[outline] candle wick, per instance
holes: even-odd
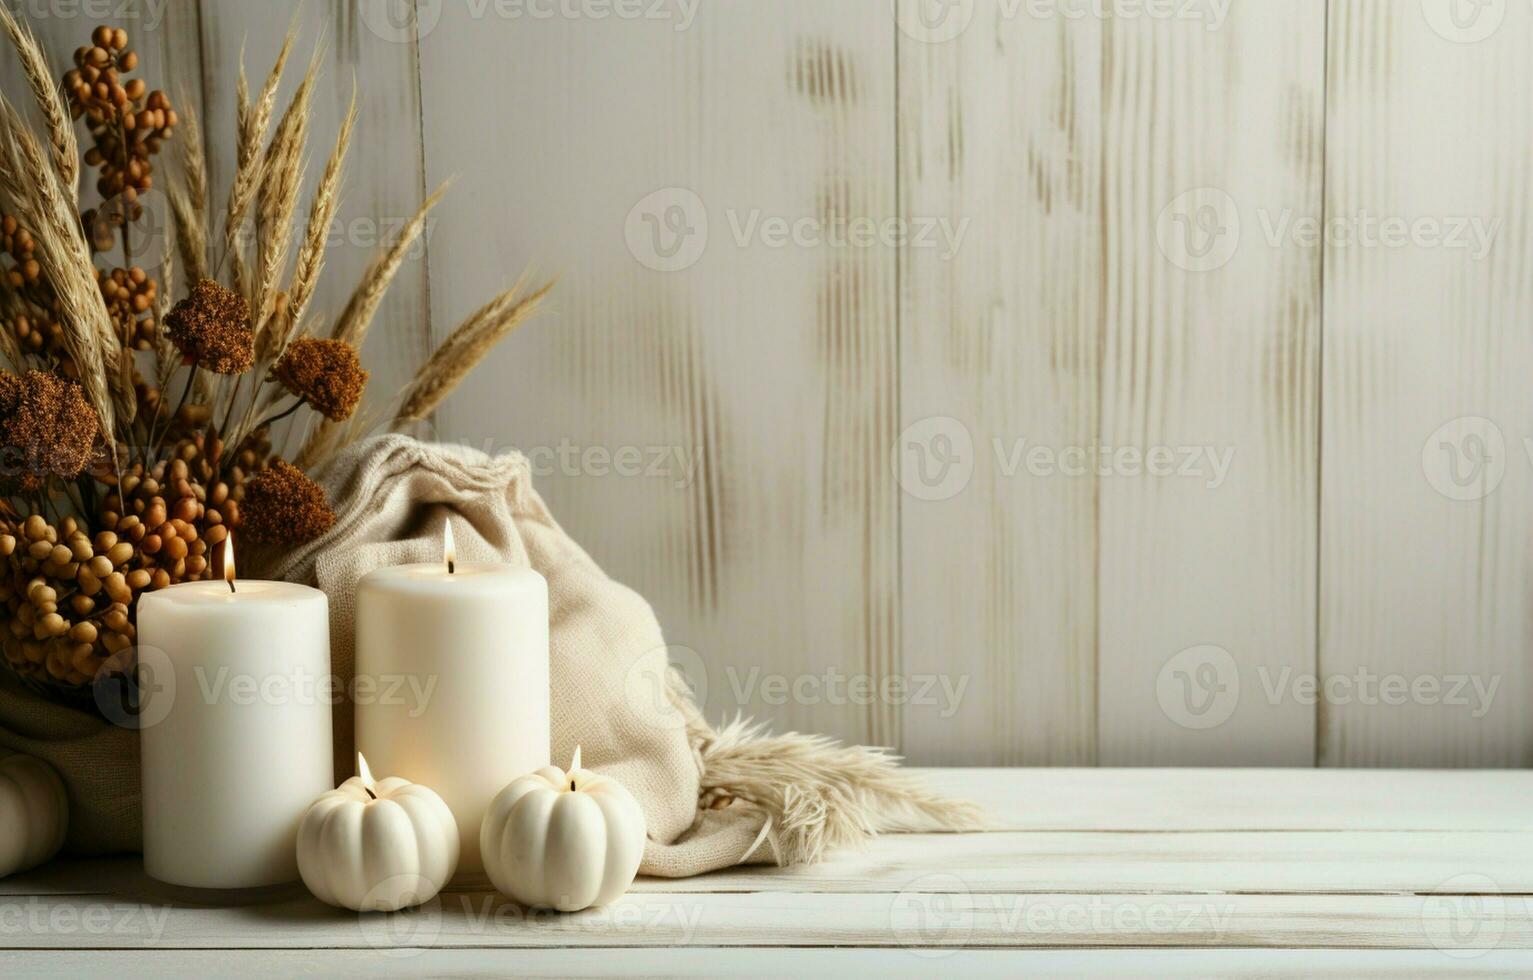
[[[572,778],[570,785],[570,789],[572,792],[576,790],[575,782]]]
[[[236,593],[235,582],[231,579],[232,580],[228,580],[228,584],[231,594]]]
[[[453,560],[449,559],[447,563],[448,572],[450,575],[454,574],[455,568],[455,564]]]
[[[367,792],[368,796],[376,801],[377,797],[373,790],[367,787],[364,787],[365,792]]]

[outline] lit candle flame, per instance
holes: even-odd
[[[449,575],[455,572],[455,544],[450,519],[444,525],[444,556]]]
[[[232,532],[227,532],[224,540],[223,555],[224,578],[228,585],[231,593],[235,592],[235,582],[236,568],[232,541],[233,537]]]
[[[376,784],[364,757],[359,751],[357,754],[357,767],[359,776],[365,789],[370,797],[376,798],[376,794],[374,790]]]
[[[570,777],[570,791],[576,791],[576,782],[574,778],[575,771],[580,768],[581,756],[581,747],[577,744],[573,754],[568,773]]]

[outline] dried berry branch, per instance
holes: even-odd
[[[216,574],[218,547],[238,527],[266,549],[290,548],[324,531],[333,519],[323,491],[304,471],[379,421],[380,409],[361,405],[367,378],[358,350],[442,189],[429,196],[398,238],[375,258],[337,319],[318,327],[313,312],[357,112],[356,86],[292,251],[320,49],[274,127],[276,94],[295,34],[291,29],[261,90],[253,98],[241,69],[237,85],[236,162],[222,233],[223,253],[215,263],[207,165],[195,116],[180,119],[164,94],[129,76],[138,63],[124,30],[100,26],[76,52],[59,101],[40,51],[20,51],[48,133],[40,140],[0,95],[0,356],[12,370],[0,369],[0,651],[18,676],[54,690],[82,691],[100,671],[126,670],[134,662],[135,600],[141,592]],[[523,297],[520,284],[464,322],[406,391],[405,416],[430,412],[495,343],[537,309],[548,287]],[[177,177],[168,189],[178,242],[153,273],[132,261],[141,196],[155,181],[153,158],[178,124],[185,125]],[[91,136],[72,173],[92,166],[103,204],[81,214],[66,155],[73,119],[83,123]],[[295,467],[274,449],[316,423]],[[34,45],[28,32],[14,24],[6,32],[18,50]],[[175,303],[174,266],[181,267],[184,293]]]

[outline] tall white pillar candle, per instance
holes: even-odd
[[[325,593],[294,583],[248,580],[230,585],[222,580],[185,583],[141,595],[138,606],[144,862],[148,875],[173,885],[212,889],[255,888],[299,880],[295,839],[303,814],[318,796],[334,787],[332,751],[328,608]]]
[[[449,563],[445,561],[380,568],[361,578],[356,591],[356,679],[354,683],[356,748],[374,768],[435,789],[457,819],[461,839],[460,872],[482,873],[478,828],[493,797],[514,778],[550,763],[550,714],[548,594],[545,579],[531,568],[491,563]]]

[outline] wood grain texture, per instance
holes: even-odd
[[[242,53],[252,90],[258,91],[277,54],[291,20],[296,16],[298,32],[279,93],[278,114],[293,94],[316,46],[322,50],[321,73],[310,112],[307,172],[293,251],[312,195],[356,87],[358,116],[348,157],[343,196],[328,237],[323,274],[308,314],[319,333],[339,314],[371,259],[394,240],[424,198],[418,71],[411,5],[390,0],[269,5],[229,0],[201,0],[202,87],[209,101],[204,116],[216,213],[220,215],[233,173],[235,88]],[[364,345],[364,364],[372,374],[363,413],[380,413],[394,406],[398,392],[430,351],[426,256],[438,225],[431,219],[396,276]]]
[[[896,893],[927,877],[922,887],[940,895],[969,889],[998,894],[1151,892],[1363,894],[1422,890],[1461,876],[1492,880],[1505,892],[1533,892],[1533,857],[1517,851],[1528,842],[1529,831],[1494,832],[1342,831],[1143,832],[1053,832],[1023,831],[946,835],[891,835],[876,840],[866,850],[838,852],[820,864],[785,868],[737,868],[689,879],[640,878],[630,889],[635,895],[773,892]],[[0,888],[0,894],[11,896],[138,895],[153,891],[135,859],[63,863]]]
[[[1530,876],[1520,843],[1533,828],[1525,803],[1533,791],[1533,771],[1072,768],[914,769],[911,774],[938,792],[975,801],[985,810],[989,833],[961,836],[885,837],[864,853],[842,852],[819,866],[782,870],[744,869],[694,879],[641,881],[640,890],[806,889],[812,886],[846,888],[854,877],[873,888],[922,861],[947,868],[966,861],[994,887],[993,867],[1021,882],[1051,875],[1071,876],[1076,884],[1137,866],[1139,874],[1172,875],[1164,883],[1185,887],[1202,871],[1252,883],[1300,873],[1346,891],[1348,881],[1402,881],[1382,860],[1393,854],[1426,885],[1437,883],[1436,870],[1477,869],[1499,878],[1503,866],[1517,882]],[[138,894],[149,888],[137,858],[114,858],[85,861],[60,861],[0,881],[0,896]],[[1368,860],[1363,866],[1333,873],[1343,854]],[[1495,872],[1487,868],[1499,843],[1504,861]],[[1286,866],[1267,868],[1280,854]],[[1202,851],[1207,861],[1192,860],[1192,851]],[[1028,861],[1014,859],[1028,848]]]
[[[934,892],[926,886],[951,877],[936,870],[897,893],[867,894],[792,893],[629,894],[607,907],[569,914],[529,913],[499,895],[453,893],[413,912],[363,916],[324,906],[309,897],[254,909],[156,906],[72,896],[27,899],[26,913],[43,921],[83,922],[94,908],[98,921],[118,915],[119,929],[19,930],[2,940],[9,949],[339,948],[374,949],[384,946],[515,948],[855,946],[869,948],[934,947],[1216,946],[1422,948],[1453,941],[1453,926],[1497,949],[1533,949],[1533,923],[1522,897],[1491,893],[1342,895],[1046,893],[1019,895],[973,890]]]
[[[1032,474],[1020,454],[1093,444],[1097,427],[1102,268],[1101,126],[1102,21],[1000,16],[1008,7],[994,0],[979,3],[966,21],[961,6],[948,7],[950,20],[921,21],[928,0],[902,0],[898,21],[901,216],[915,229],[936,228],[926,243],[902,252],[899,480],[906,490],[901,519],[903,664],[910,675],[940,675],[964,699],[921,698],[904,709],[904,747],[912,761],[970,764],[1081,764],[1096,759],[1097,481],[1093,475]]]
[[[498,348],[440,412],[442,433],[478,446],[525,451],[551,508],[606,569],[654,602],[675,660],[700,684],[710,718],[746,711],[789,727],[886,744],[898,741],[896,706],[859,693],[896,670],[897,506],[887,461],[895,427],[894,249],[849,242],[844,225],[894,216],[892,23],[866,6],[801,2],[705,4],[688,21],[675,5],[658,18],[527,18],[447,4],[421,44],[427,173],[431,182],[458,175],[439,217],[453,232],[431,252],[433,321],[439,335],[527,267],[561,277],[551,302],[556,310]]]
[[[613,949],[541,950],[452,949],[316,950],[97,950],[0,953],[0,968],[32,976],[73,978],[94,975],[155,980],[174,974],[264,977],[310,973],[395,977],[444,976],[500,977],[511,971],[520,977],[703,977],[845,977],[849,975],[930,978],[935,959],[942,972],[967,977],[1069,976],[1162,977],[1212,976],[1266,980],[1275,974],[1341,980],[1363,977],[1417,977],[1425,974],[1480,977],[1512,976],[1533,971],[1533,952],[1493,949],[1473,958],[1449,958],[1438,950],[1269,949],[944,949],[672,949]]]
[[[1102,19],[1017,0],[659,4],[640,15],[529,17],[529,6],[373,0],[259,4],[229,0],[128,0],[112,13],[133,35],[147,81],[202,109],[216,195],[228,188],[238,53],[258,84],[295,10],[302,28],[284,97],[319,37],[327,54],[311,127],[311,187],[356,79],[361,113],[315,316],[335,315],[365,264],[439,180],[457,180],[398,279],[367,345],[377,411],[454,324],[525,269],[562,277],[549,315],[499,349],[421,433],[531,453],[549,504],[606,568],[650,598],[712,718],[744,711],[776,725],[899,747],[916,762],[975,764],[1521,766],[1533,761],[1533,587],[1526,540],[1533,529],[1533,410],[1529,220],[1531,7],[1357,0],[1180,4]],[[64,3],[22,6],[60,70],[94,25],[85,8]],[[0,58],[5,93],[24,96],[13,61]]]
[[[1526,766],[1533,760],[1533,674],[1528,653],[1533,631],[1528,540],[1533,520],[1528,436],[1533,435],[1533,337],[1526,328],[1533,302],[1529,229],[1533,12],[1524,4],[1488,5],[1455,23],[1446,4],[1429,4],[1404,16],[1390,5],[1356,2],[1331,4],[1327,216],[1357,228],[1351,246],[1327,249],[1321,572],[1321,670],[1347,680],[1347,693],[1323,706],[1320,762],[1329,765]],[[1401,686],[1385,694],[1379,687],[1392,674]]]
[[[1324,2],[1302,0],[1288,4],[1233,4],[1222,24],[1208,18],[1116,19],[1107,25],[1102,119],[1104,224],[1101,445],[1173,453],[1177,475],[1110,476],[1101,485],[1099,528],[1099,760],[1105,764],[1312,764],[1314,708],[1290,698],[1267,698],[1262,677],[1314,670],[1314,625],[1320,253],[1267,233],[1265,216],[1318,213],[1321,199]],[[1209,459],[1214,453],[1229,461],[1225,475]],[[1188,477],[1180,465],[1201,451]]]
[[[360,916],[329,908],[302,894],[260,906],[213,908],[181,902],[146,878],[135,857],[57,863],[1,881],[0,952],[8,966],[33,973],[99,950],[97,963],[111,963],[110,950],[142,952],[146,964],[205,964],[193,951],[237,949],[228,970],[286,962],[255,950],[346,951],[351,965],[372,965],[381,951],[418,964],[422,973],[507,968],[492,950],[548,950],[514,967],[519,974],[544,968],[587,975],[643,965],[651,973],[687,972],[700,965],[681,951],[706,949],[717,972],[787,969],[899,969],[902,961],[876,955],[814,959],[805,950],[894,951],[924,968],[997,965],[960,947],[1195,947],[1232,950],[1224,957],[1182,955],[1151,962],[1155,969],[1204,967],[1222,974],[1250,972],[1240,949],[1303,949],[1262,962],[1265,969],[1423,971],[1434,962],[1417,957],[1321,956],[1316,948],[1428,950],[1447,969],[1471,961],[1487,973],[1524,964],[1514,951],[1533,948],[1533,869],[1525,804],[1533,771],[1152,770],[1142,769],[918,770],[936,786],[980,799],[1032,830],[954,835],[888,835],[863,853],[843,850],[821,864],[787,869],[743,868],[687,879],[642,879],[615,905],[571,915],[527,913],[495,894],[447,892],[415,911]],[[1019,962],[1059,970],[1069,961],[1044,959]],[[1349,792],[1338,788],[1349,775],[1364,785]],[[736,961],[728,949],[750,949],[753,959]],[[935,950],[951,950],[954,957],[933,962]],[[601,949],[624,949],[622,964]]]

